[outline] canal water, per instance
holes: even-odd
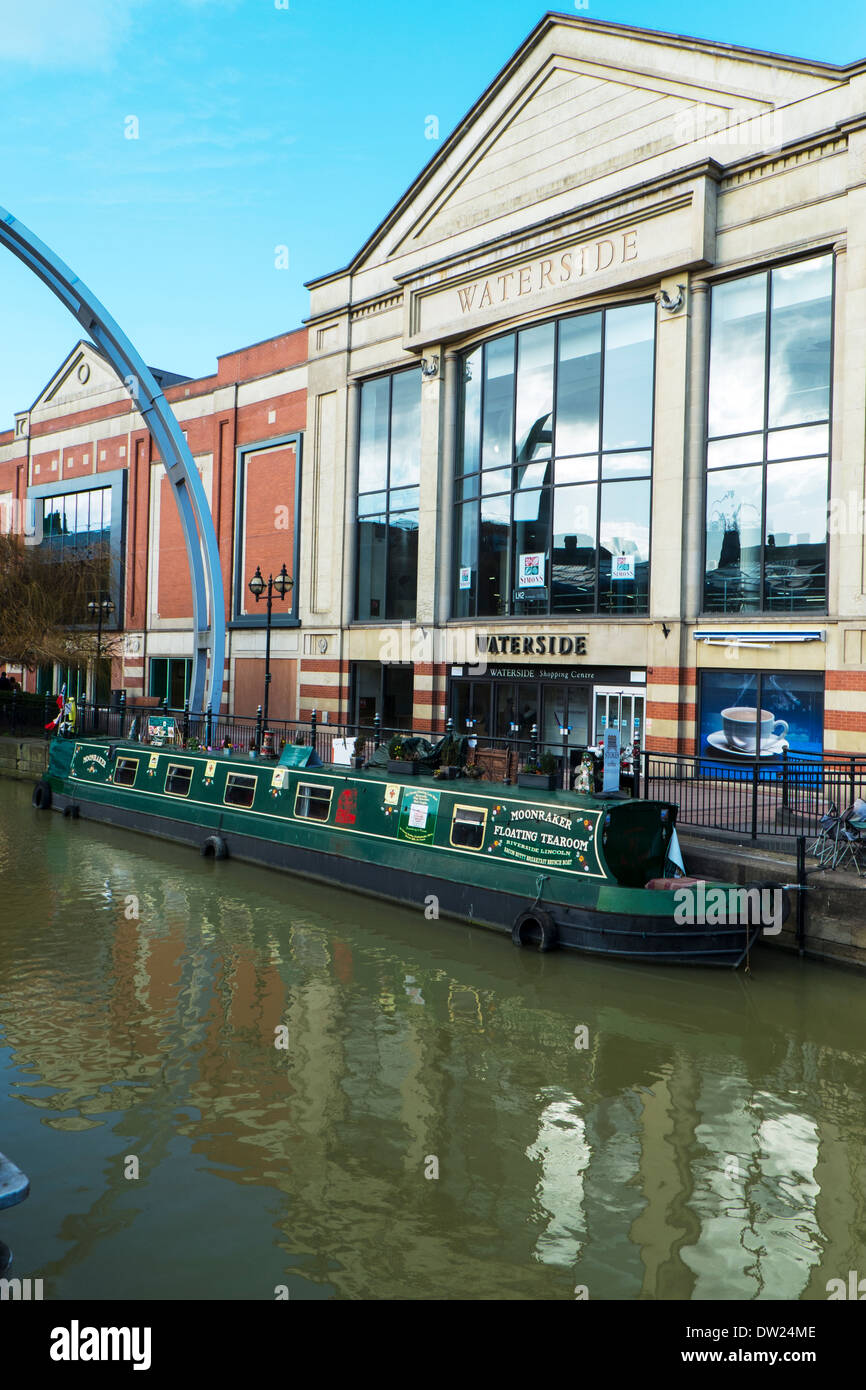
[[[645,968],[571,955],[520,952],[499,936],[230,861],[215,864],[172,844],[31,810],[31,787],[0,780],[0,1148],[31,1176],[32,1196],[0,1217],[0,1235],[14,1250],[11,1275],[43,1279],[45,1299],[573,1299],[585,1289],[590,1299],[826,1299],[828,1280],[866,1274],[864,977],[757,951],[752,975]]]

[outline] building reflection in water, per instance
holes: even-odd
[[[23,1273],[29,1248],[52,1296],[105,1296],[110,1271],[123,1267],[122,1296],[269,1298],[280,1281],[298,1298],[569,1298],[584,1284],[592,1298],[825,1298],[827,1280],[864,1269],[864,1083],[857,978],[760,953],[753,978],[622,967],[585,958],[545,958],[512,951],[508,941],[233,863],[206,865],[184,851],[53,819],[12,888],[20,908],[1,929],[6,968],[0,995],[9,1127],[39,1178],[15,1237]],[[3,825],[0,862],[15,854],[16,827]],[[124,1155],[140,1159],[139,1181],[124,1178]],[[589,1048],[573,1046],[578,1023],[588,1027]],[[41,911],[25,910],[36,878]]]

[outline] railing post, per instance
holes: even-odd
[[[850,790],[849,805],[853,805],[853,803],[856,798],[855,765],[855,758],[851,755],[850,762]]]
[[[119,737],[123,738],[126,722],[126,691],[122,688],[119,698]]]
[[[633,743],[632,754],[632,766],[633,784],[632,793],[634,798],[638,798],[640,794],[641,777],[640,764],[641,751],[640,746],[639,739],[635,739]]]
[[[188,743],[190,730],[190,719],[189,702],[187,698],[184,705],[182,725],[182,739],[184,747]]]
[[[262,731],[263,715],[262,706],[258,704],[256,719],[255,744],[255,748],[256,752],[260,752],[262,743]]]
[[[374,716],[374,751],[379,749],[381,741],[381,721],[378,712]]]
[[[560,731],[562,738],[562,757],[563,763],[562,784],[563,790],[568,791],[570,779],[569,756],[569,746],[568,742],[570,731],[570,727],[566,726],[562,726]]]
[[[805,859],[806,855],[806,835],[799,835],[797,839],[797,877],[798,891],[797,914],[797,941],[800,957],[804,954],[805,935],[806,877]]]
[[[532,750],[532,759],[537,769],[539,756],[538,751],[538,727],[537,723],[533,723],[531,730]]]
[[[757,837],[758,788],[759,765],[756,759],[752,766],[751,828],[751,839],[756,841]]]
[[[213,712],[211,704],[209,703],[206,709],[205,724],[205,744],[206,748],[211,748],[212,738]]]
[[[314,750],[316,747],[317,715],[316,709],[312,709],[311,712],[310,726],[311,730],[311,746]]]
[[[13,690],[11,697],[10,725],[12,734],[14,734],[16,727],[17,701],[18,701],[17,690]]]

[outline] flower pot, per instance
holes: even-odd
[[[353,765],[356,770],[361,770],[364,768],[366,760],[365,756],[361,755],[354,757],[352,761]]]
[[[418,760],[405,760],[389,759],[387,767],[389,772],[401,776],[418,776],[419,764]]]
[[[442,780],[453,780],[457,778],[461,775],[461,768],[454,766],[440,766],[437,772],[437,777]]]
[[[538,773],[520,772],[517,779],[518,786],[529,789],[542,790],[553,790],[557,787],[558,777],[557,773]]]

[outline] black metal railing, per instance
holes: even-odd
[[[842,811],[858,798],[866,798],[866,757],[840,755],[812,759],[791,757],[787,752],[772,762],[758,761],[730,767],[693,755],[655,753],[647,750],[641,754],[643,795],[654,799],[669,800],[679,805],[678,825],[725,832],[755,840],[762,838],[785,838],[817,834],[820,820],[832,804]]]
[[[642,751],[636,760],[628,748],[621,762],[620,788],[630,794],[677,803],[679,826],[748,838],[793,839],[801,835],[815,835],[831,804],[842,811],[859,798],[866,800],[866,756],[791,757],[787,752],[773,761],[744,762],[732,767],[694,755]],[[527,738],[514,732],[498,736],[479,733],[471,726],[459,728],[449,720],[445,731],[409,730],[385,726],[378,717],[368,724],[324,721],[314,711],[310,720],[271,720],[265,732],[260,707],[255,716],[225,715],[167,707],[128,707],[122,696],[111,705],[77,703],[75,733],[84,737],[95,735],[111,739],[146,738],[149,716],[172,717],[179,746],[217,750],[229,747],[238,754],[277,758],[286,744],[313,746],[324,763],[334,761],[333,740],[345,740],[351,757],[356,740],[363,740],[365,758],[393,738],[419,736],[435,744],[446,733],[468,737],[468,762],[483,776],[512,782],[526,769],[551,770],[556,787],[573,788],[587,747],[570,741],[570,734],[547,740],[535,725]],[[45,727],[57,714],[56,696],[0,692],[0,734],[51,737]],[[602,788],[602,761],[597,749],[591,749],[593,790]]]

